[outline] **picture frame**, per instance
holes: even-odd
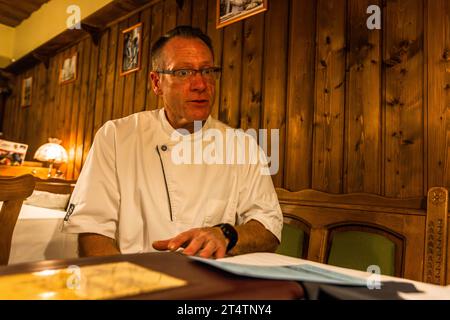
[[[21,107],[26,107],[31,106],[32,98],[32,77],[27,77],[29,78],[24,78],[22,81],[21,100]]]
[[[73,82],[76,80],[77,76],[77,53],[74,53],[74,54],[64,60],[62,68],[60,70],[60,75],[59,80],[60,84],[64,84],[68,83]]]
[[[216,18],[216,28],[218,29],[233,23],[247,18],[262,12],[267,11],[268,7],[268,0],[217,0],[216,6],[217,10]]]
[[[121,63],[120,71],[120,75],[123,76],[133,72],[138,71],[141,67],[142,43],[142,32],[143,26],[142,22],[126,29],[122,31],[122,34],[120,48],[120,55],[119,55]]]

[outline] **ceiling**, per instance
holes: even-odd
[[[27,19],[33,12],[37,10],[45,3],[50,0],[14,0],[16,1],[8,0],[0,0],[0,23],[11,27],[15,27],[20,24],[23,20]],[[11,4],[12,1],[15,4]]]

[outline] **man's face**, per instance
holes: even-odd
[[[211,112],[215,94],[215,80],[209,80],[198,73],[187,79],[180,79],[173,75],[151,72],[151,78],[154,92],[158,95],[162,96],[167,117],[169,121],[174,128],[190,128],[195,120],[206,120]],[[169,70],[186,69],[201,69],[209,67],[213,67],[213,56],[207,45],[203,43],[200,39],[193,38],[173,37],[163,48],[161,54],[161,69]]]

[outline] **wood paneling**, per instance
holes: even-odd
[[[135,112],[162,107],[162,102],[151,91],[148,74],[151,69],[150,46],[159,36],[178,24],[192,24],[206,31],[212,39],[215,50],[215,64],[223,67],[222,78],[217,84],[212,114],[234,127],[280,129],[279,172],[273,177],[275,185],[294,191],[311,188],[333,193],[362,192],[402,198],[425,195],[431,186],[450,186],[449,124],[450,82],[450,3],[446,0],[373,0],[290,0],[270,1],[268,11],[219,29],[215,27],[216,1],[186,0],[180,9],[175,0],[149,2],[143,10],[131,13],[102,31],[98,46],[87,36],[50,57],[48,68],[41,64],[20,73],[10,82],[14,92],[6,99],[3,127],[5,139],[28,143],[30,147],[27,158],[31,159],[35,150],[50,137],[60,138],[69,152],[70,161],[65,168],[68,178],[77,178],[96,131],[108,120],[123,117]],[[138,22],[143,22],[143,45],[141,70],[120,77],[121,31]],[[58,79],[63,60],[74,52],[78,52],[78,75],[76,82],[60,85]],[[368,30],[365,24],[368,17],[366,10],[372,3],[382,6],[382,30]],[[32,107],[20,107],[21,80],[33,75]]]
[[[289,8],[290,4],[287,0],[271,2],[270,10],[266,13],[265,27],[265,38],[263,74],[263,86],[264,90],[262,112],[262,128],[270,130],[274,129],[279,131],[279,156],[277,160],[269,151],[273,148],[270,139],[267,144],[267,153],[271,160],[270,164],[272,168],[276,169],[278,161],[278,168],[277,172],[273,177],[275,186],[283,186],[283,181],[285,140],[286,106],[287,59],[288,37]],[[267,137],[271,136],[268,132]]]
[[[339,193],[343,191],[343,157],[344,135],[345,89],[346,29],[346,0],[340,0],[332,1],[320,0],[317,3],[317,48],[315,66],[315,104],[313,150],[313,178],[312,185],[315,190],[327,190],[334,193]]]
[[[447,0],[436,0],[432,1],[427,1],[427,14],[428,26],[426,35],[427,63],[428,68],[427,79],[427,91],[428,99],[427,103],[428,145],[428,165],[427,169],[428,177],[428,184],[431,186],[437,185],[446,186],[450,186],[450,153],[448,152],[450,144],[450,31],[450,2]]]
[[[415,196],[422,195],[424,191],[424,157],[423,150],[424,134],[423,113],[424,91],[424,48],[423,44],[424,34],[423,28],[424,0],[411,0],[409,1],[388,1],[386,8],[386,22],[384,27],[385,47],[385,100],[384,104],[385,112],[385,174],[385,195],[396,197]]]
[[[311,186],[312,176],[312,161],[314,101],[315,66],[316,12],[316,1],[298,1],[292,0],[291,4],[290,19],[290,38],[288,74],[287,109],[286,121],[287,125],[286,146],[285,174],[284,185],[287,190],[302,190]]]
[[[0,23],[7,25],[11,27],[15,27],[19,25],[22,21],[28,18],[33,12],[37,10],[45,3],[50,0],[22,0],[15,3],[11,6],[11,1],[7,0],[0,0]]]
[[[381,30],[369,30],[366,26],[367,17],[366,10],[369,6],[375,4],[381,6],[381,1],[365,0],[348,0],[348,24],[353,27],[348,28],[348,43],[346,89],[345,149],[344,156],[345,161],[344,184],[344,192],[348,193],[359,192],[380,193],[381,165],[381,121],[381,67],[382,63],[381,48]]]

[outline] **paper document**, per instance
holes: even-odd
[[[355,286],[367,286],[367,278],[350,276],[345,274],[325,269],[309,263],[304,260],[272,253],[253,253],[215,260],[196,257],[190,257],[193,259],[205,263],[234,274],[245,276],[265,279],[284,280],[302,281]]]

